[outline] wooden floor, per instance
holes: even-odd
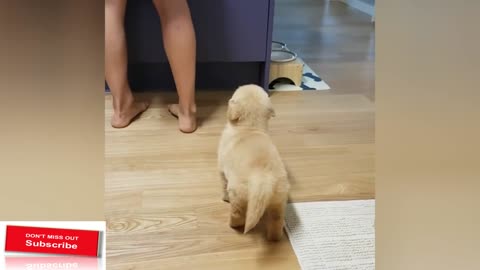
[[[374,88],[374,73],[375,37],[374,25],[371,21],[371,17],[338,1],[306,0],[276,0],[273,36],[273,40],[285,42],[289,48],[298,54],[332,89],[332,93],[339,94],[362,94],[373,101],[375,97]]]
[[[105,100],[106,166],[105,206],[108,225],[107,240],[107,269],[163,269],[242,269],[300,269],[288,239],[276,244],[266,243],[258,230],[243,236],[228,227],[228,205],[221,200],[221,188],[216,169],[216,152],[218,140],[225,121],[226,104],[231,92],[199,92],[198,101],[201,126],[195,134],[182,134],[177,131],[176,121],[166,110],[166,104],[175,100],[172,94],[145,94],[153,103],[150,109],[127,129],[115,130],[108,125],[112,114],[111,97],[107,95]],[[341,36],[352,35],[361,36],[356,43],[334,46],[334,42],[345,42],[346,38],[333,39],[324,46],[333,50],[331,60],[323,51],[316,57],[316,48],[293,42],[295,38],[281,40],[305,53],[308,62],[333,87],[332,91],[277,92],[271,96],[278,115],[271,121],[271,134],[290,170],[292,177],[291,200],[295,202],[340,199],[361,199],[374,197],[374,123],[373,80],[368,71],[357,73],[362,67],[374,65],[369,52],[354,46],[366,47],[364,37],[370,30],[365,26],[351,26],[359,31],[343,29],[349,20],[355,25],[357,21],[367,24],[369,17],[347,9],[343,4],[332,2],[327,9],[321,1],[294,1],[299,7],[284,1],[277,1],[277,13],[283,14],[290,7],[298,20],[288,17],[283,21],[276,18],[276,23],[286,31],[285,36],[293,29],[302,29],[307,22],[306,17],[313,22],[329,22],[326,31],[331,34],[337,30]],[[349,51],[341,48],[352,48],[352,54],[365,53],[364,60],[332,59]],[[303,36],[317,43],[321,33],[314,33],[313,27],[308,31],[316,37]],[[317,64],[311,64],[317,58]]]

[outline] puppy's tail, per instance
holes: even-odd
[[[272,176],[266,176],[261,174],[257,174],[249,179],[248,188],[248,202],[246,214],[246,218],[244,230],[244,234],[245,234],[256,226],[260,219],[263,215],[271,199],[273,191],[272,188],[273,181],[269,178]]]

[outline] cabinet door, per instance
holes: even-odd
[[[197,37],[197,61],[202,62],[262,62],[266,60],[268,55],[266,51],[267,47],[269,6],[271,0],[188,0],[190,7]],[[129,48],[129,59],[134,62],[165,62],[166,58],[163,48],[159,19],[151,0],[128,1],[126,22],[127,40]]]

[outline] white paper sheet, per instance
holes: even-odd
[[[286,218],[286,230],[293,248],[303,270],[375,270],[375,230],[374,226],[375,214],[375,200],[359,200],[355,201],[313,202],[288,204]]]

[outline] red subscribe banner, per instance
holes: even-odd
[[[101,239],[99,231],[67,229],[32,227],[16,226],[6,226],[6,233],[5,252],[12,252],[44,253],[55,254],[63,254],[85,256],[100,256],[100,247]]]

